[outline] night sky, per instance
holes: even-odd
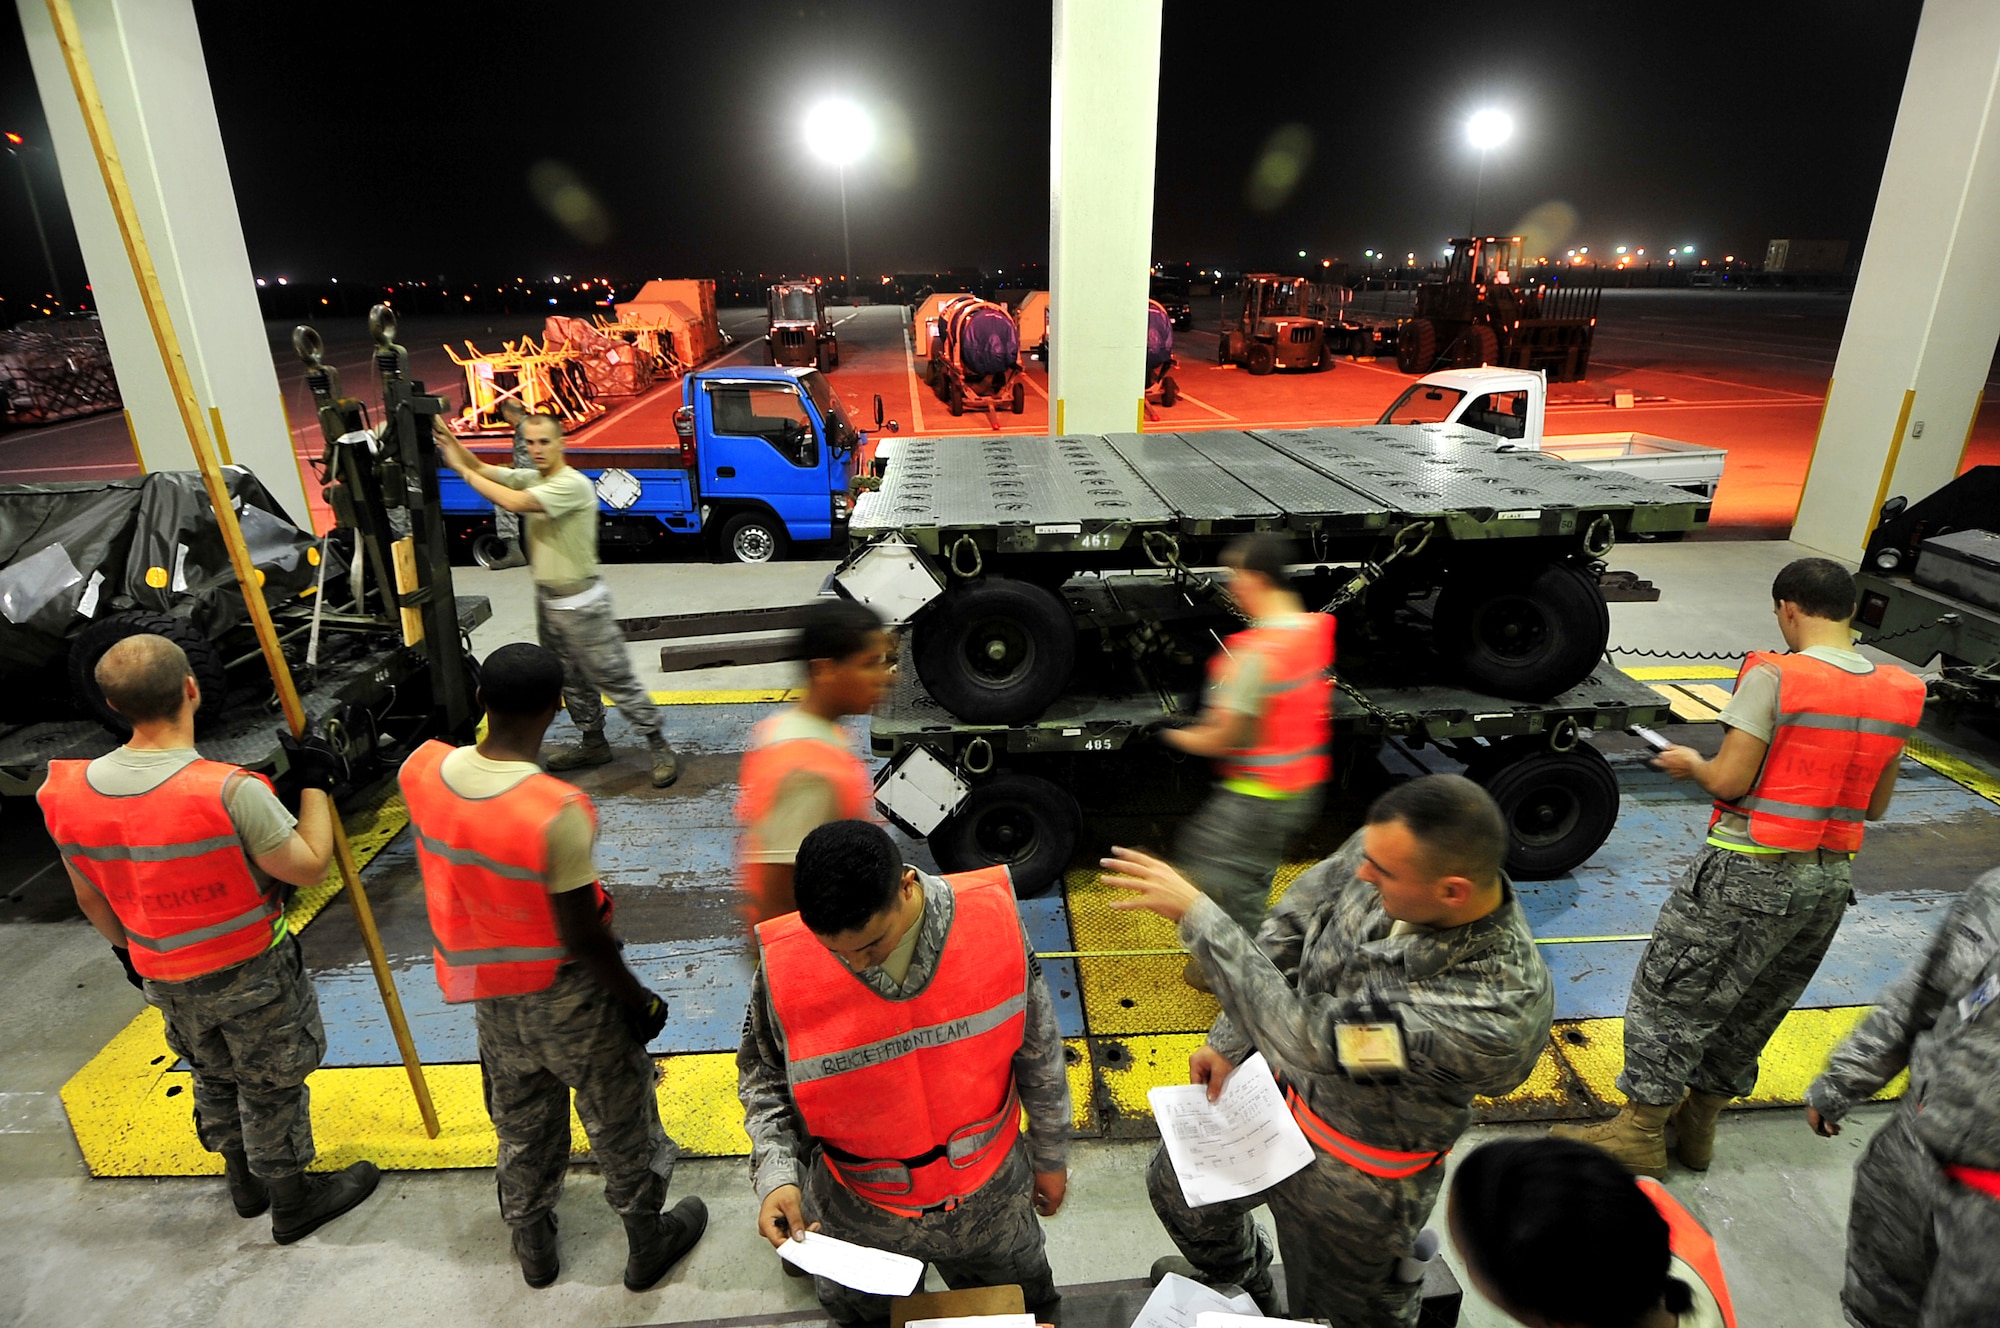
[[[856,268],[869,274],[1046,261],[1050,11],[1037,3],[734,0],[731,4],[369,3],[301,5],[195,0],[253,268],[298,279],[498,278],[569,273],[619,278],[838,269],[841,234],[834,171],[805,155],[798,122],[810,103],[836,92],[870,107],[883,127],[880,151],[847,173]],[[1519,122],[1515,140],[1488,157],[1478,219],[1482,231],[1532,224],[1543,245],[1697,245],[1698,256],[1761,252],[1772,237],[1865,239],[1921,6],[1919,0],[1768,0],[1764,3],[1564,3],[1242,6],[1167,0],[1153,255],[1231,269],[1300,265],[1296,252],[1360,260],[1364,247],[1431,256],[1468,223],[1476,161],[1462,123],[1480,105],[1506,106]],[[47,285],[16,166],[0,172],[0,291],[4,322]],[[0,16],[0,126],[46,143],[42,113],[11,5]],[[84,282],[52,159],[29,159],[64,280]],[[1274,144],[1305,163],[1292,188],[1253,188],[1257,163]],[[554,192],[571,205],[567,226],[537,200]]]

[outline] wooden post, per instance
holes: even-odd
[[[294,735],[303,734],[308,722],[217,462],[190,375],[141,226],[83,43],[70,0],[45,0],[57,36],[166,372],[261,648],[274,681],[287,723]],[[436,1113],[347,836],[337,810],[330,807],[335,856],[427,1134],[434,1139],[440,1131]]]

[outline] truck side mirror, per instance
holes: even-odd
[[[884,402],[882,395],[878,393],[873,396],[873,418],[874,428],[878,430],[883,427],[885,416]]]
[[[1906,496],[1898,495],[1890,498],[1882,505],[1878,524],[1889,522],[1901,515],[1908,505]]]

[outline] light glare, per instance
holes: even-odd
[[[841,167],[851,163],[866,153],[874,143],[875,129],[868,115],[852,102],[837,99],[819,103],[808,112],[805,127],[806,144],[814,156]]]
[[[1475,148],[1484,151],[1500,146],[1510,138],[1514,129],[1513,117],[1504,111],[1493,109],[1484,109],[1474,114],[1467,123],[1468,139]]]

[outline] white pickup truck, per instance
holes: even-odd
[[[1595,469],[1609,470],[1680,488],[1712,500],[1724,469],[1726,450],[1635,432],[1545,436],[1547,380],[1541,371],[1482,367],[1440,371],[1425,375],[1400,396],[1377,423],[1386,424],[1459,423]]]

